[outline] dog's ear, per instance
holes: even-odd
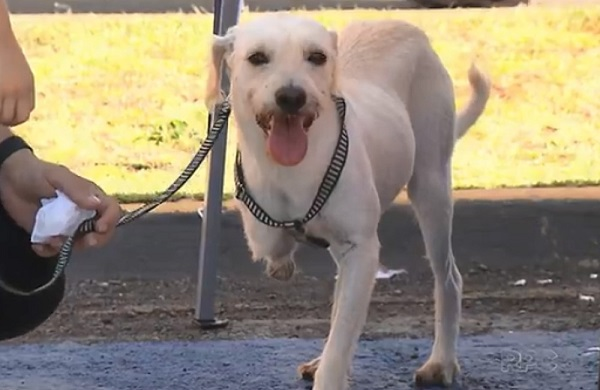
[[[332,46],[336,53],[337,54],[338,39],[338,35],[337,31],[333,30],[329,30],[332,42]]]
[[[337,66],[335,62],[338,60],[334,58],[332,83],[331,88],[331,92],[335,94],[339,93],[338,92],[337,87],[338,89],[337,72]],[[329,30],[329,32],[332,42],[332,47],[334,51],[334,57],[337,57],[338,49],[338,35],[336,31],[334,30]]]
[[[206,86],[205,97],[205,103],[210,110],[216,104],[220,103],[224,98],[221,89],[221,69],[224,59],[232,53],[235,39],[235,31],[233,26],[224,36],[215,35],[213,38],[210,55],[209,72]]]

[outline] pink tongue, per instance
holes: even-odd
[[[276,115],[273,120],[271,131],[267,140],[267,149],[272,158],[278,163],[285,166],[291,166],[296,165],[302,161],[306,154],[308,145],[306,132],[303,127],[303,118],[300,116],[291,116],[289,117]]]

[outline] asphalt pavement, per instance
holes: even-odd
[[[31,345],[0,347],[0,388],[14,390],[141,390],[158,389],[181,390],[298,390],[311,389],[309,384],[297,379],[295,372],[297,365],[316,356],[322,347],[322,340],[272,339],[268,340],[181,342],[119,343],[84,345],[73,343]],[[511,333],[461,338],[459,350],[463,372],[453,389],[472,390],[499,389],[504,390],[595,390],[597,385],[598,332],[571,332],[567,333]],[[416,339],[408,340],[391,339],[361,342],[357,352],[350,390],[413,390],[412,373],[429,355],[431,340]]]
[[[600,212],[600,189],[592,189],[584,194],[587,199],[494,199],[492,195],[485,195],[486,199],[460,199],[456,201],[453,234],[454,250],[459,266],[466,270],[473,264],[508,270],[517,270],[524,267],[541,268],[548,267],[564,275],[574,272],[580,262],[595,273],[599,266],[596,259],[599,252]],[[104,248],[76,254],[67,272],[70,280],[92,279],[99,280],[122,279],[176,279],[196,277],[201,227],[200,217],[194,212],[162,212],[151,214],[119,229],[114,240]],[[407,204],[398,203],[383,216],[379,227],[380,239],[382,243],[381,261],[391,268],[405,268],[411,273],[419,271],[428,272],[421,235],[412,210]],[[224,276],[247,279],[252,279],[264,273],[263,264],[251,262],[239,214],[232,211],[225,211],[222,217],[218,264],[219,273]],[[298,256],[299,267],[305,273],[314,277],[330,279],[334,273],[334,266],[325,250],[303,247]],[[574,195],[579,193],[577,189],[564,189],[564,193]],[[540,195],[550,192],[542,190]]]
[[[191,13],[196,12],[214,12],[214,0],[54,0],[7,0],[11,12],[19,14],[78,13],[94,13],[98,14],[121,13],[154,13],[177,12]],[[251,11],[275,11],[295,9],[318,10],[325,8],[342,10],[358,8],[377,9],[418,9],[424,7],[414,0],[275,0],[244,0],[244,5]],[[506,7],[534,5],[571,6],[575,5],[598,4],[598,0],[495,0],[488,2],[495,7]],[[436,4],[438,0],[419,0],[424,4]]]
[[[176,12],[214,12],[213,0],[59,0],[55,1],[45,0],[7,0],[11,12],[19,14],[62,13],[68,12],[73,13],[153,13]],[[383,9],[399,9],[418,8],[417,4],[411,0],[303,0],[299,2],[295,0],[244,0],[244,5],[253,11],[275,11],[299,8],[310,10],[317,10],[323,8],[349,9],[360,8]]]

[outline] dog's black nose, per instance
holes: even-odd
[[[275,100],[278,107],[284,112],[291,115],[297,114],[302,107],[306,104],[307,97],[306,92],[302,88],[294,86],[286,86],[278,89],[275,93]]]

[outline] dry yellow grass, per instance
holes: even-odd
[[[27,137],[42,157],[68,165],[79,173],[97,181],[109,192],[133,196],[161,191],[176,177],[205,133],[206,115],[202,100],[205,66],[212,20],[210,15],[95,15],[17,16],[13,18],[16,31],[37,75],[38,107],[31,121],[16,130]],[[470,61],[475,57],[493,79],[493,94],[485,114],[467,136],[459,142],[454,159],[455,188],[482,188],[599,183],[600,179],[600,143],[595,140],[600,127],[600,7],[581,8],[546,8],[434,11],[327,11],[309,14],[332,28],[339,28],[354,19],[403,19],[422,27],[428,34],[455,81],[458,105],[462,105],[469,94],[466,74]],[[206,186],[204,166],[200,173],[184,190],[189,194],[201,194]],[[230,132],[226,193],[232,190],[231,161],[235,143],[234,132]]]

